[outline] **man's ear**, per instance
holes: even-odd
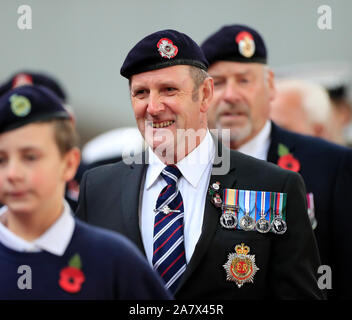
[[[274,99],[276,95],[275,80],[274,72],[272,70],[268,69],[267,70],[267,83],[269,91],[269,100],[272,101]]]
[[[201,96],[200,94],[201,100],[201,104],[200,111],[204,113],[206,113],[207,112],[210,105],[210,103],[213,97],[214,89],[213,78],[209,77],[205,79],[201,87]]]
[[[77,171],[79,164],[80,164],[81,156],[80,150],[76,147],[74,148],[73,148],[64,155],[65,167],[63,175],[64,181],[67,182],[73,179]]]

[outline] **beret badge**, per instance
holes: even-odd
[[[246,31],[241,31],[236,37],[236,42],[238,43],[238,47],[239,51],[244,57],[249,58],[253,56],[255,52],[255,43],[253,37],[250,33]]]
[[[29,99],[24,96],[13,94],[9,99],[11,103],[11,109],[14,114],[19,117],[23,117],[29,114],[31,110],[31,104],[29,100]]]
[[[161,38],[158,42],[157,44],[158,50],[160,54],[163,58],[167,58],[169,59],[173,58],[177,55],[178,51],[178,47],[175,45],[173,43],[170,39],[166,38]]]

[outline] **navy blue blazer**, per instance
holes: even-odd
[[[248,232],[241,230],[230,230],[222,228],[219,222],[221,211],[211,203],[209,194],[207,194],[201,235],[175,295],[175,299],[274,299],[321,299],[325,297],[324,292],[319,289],[317,283],[317,271],[320,261],[315,239],[306,213],[307,209],[304,201],[306,192],[303,180],[299,174],[284,170],[270,163],[253,158],[236,151],[231,151],[219,144],[218,149],[222,148],[222,153],[230,153],[224,159],[230,160],[229,172],[225,175],[211,174],[210,185],[218,181],[224,188],[279,192],[287,193],[287,232],[281,236],[270,233]],[[114,164],[101,166],[87,171],[82,178],[78,207],[76,215],[81,219],[95,225],[122,233],[135,243],[140,250],[145,254],[139,223],[139,206],[140,190],[147,165],[134,163],[130,165],[121,162]],[[234,246],[243,243],[249,247],[259,269],[252,283],[247,283],[240,288],[233,282],[227,280],[224,265],[228,260],[229,253],[234,252]],[[221,162],[215,161],[214,165]]]
[[[315,214],[318,224],[314,231],[318,244],[322,265],[329,265],[332,269],[332,290],[327,291],[329,298],[352,298],[352,214],[352,149],[333,144],[321,139],[294,133],[283,129],[272,123],[271,141],[267,161],[277,163],[279,158],[278,151],[278,144],[283,143],[300,163],[300,172],[305,182],[307,192],[314,194]]]

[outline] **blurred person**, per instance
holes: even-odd
[[[121,75],[128,79],[132,106],[138,128],[149,147],[141,155],[142,162],[109,164],[87,171],[82,178],[77,216],[87,222],[120,232],[132,240],[146,256],[149,262],[160,275],[168,289],[179,299],[323,299],[324,295],[317,286],[315,270],[319,264],[318,252],[311,227],[305,211],[305,189],[301,177],[297,174],[226,148],[211,135],[207,127],[207,111],[213,95],[213,82],[206,72],[208,63],[198,45],[188,36],[175,30],[162,30],[146,36],[129,51],[120,71]],[[234,201],[235,197],[223,197],[224,203],[234,210],[222,210],[220,189],[233,195],[237,193],[241,199],[237,206]],[[220,173],[216,170],[221,160],[226,169]],[[279,199],[274,204],[270,204],[271,197]],[[253,201],[259,199],[256,209]]]
[[[352,236],[349,221],[352,210],[352,203],[349,199],[352,188],[352,151],[348,149],[317,138],[294,133],[281,128],[269,119],[270,105],[276,95],[274,74],[267,64],[267,50],[263,39],[257,31],[245,25],[231,25],[223,27],[205,40],[201,47],[209,62],[209,73],[214,80],[214,96],[208,111],[208,122],[210,128],[230,129],[230,147],[251,156],[274,163],[285,169],[300,173],[305,181],[307,192],[308,215],[317,240],[322,264],[330,266],[332,271],[332,286],[328,293],[330,298],[351,298],[352,275],[349,271],[352,267]],[[298,238],[306,232],[302,230]]]
[[[24,85],[11,90],[0,97],[0,200],[5,205],[0,211],[0,299],[50,299],[116,299],[129,300],[170,299],[171,295],[166,292],[160,280],[134,245],[121,235],[89,225],[74,218],[71,210],[64,198],[65,184],[74,176],[80,161],[80,152],[77,146],[76,132],[68,112],[54,93],[42,86]],[[27,267],[26,272],[20,271],[19,267]]]
[[[336,143],[347,146],[352,147],[352,103],[348,93],[348,87],[346,83],[336,84],[334,86],[330,86],[328,89],[329,96],[331,100],[332,106],[332,116],[330,120],[330,123],[333,141]]]
[[[274,70],[279,79],[292,78],[312,82],[325,88],[329,94],[332,111],[329,121],[330,140],[335,143],[345,146],[352,146],[352,107],[351,74],[351,66],[349,62],[343,61],[320,61],[316,63],[305,63],[278,67]]]
[[[330,125],[332,109],[329,96],[325,89],[321,86],[312,82],[296,79],[282,79],[275,82],[276,92],[275,97],[271,103],[270,114],[270,118],[278,125],[288,130],[307,135],[318,137],[332,141],[332,135]]]
[[[63,105],[70,115],[71,120],[75,126],[76,122],[76,119],[73,108],[68,104],[68,99],[66,91],[61,84],[55,77],[44,72],[32,71],[26,70],[22,70],[17,72],[10,76],[8,80],[3,83],[0,87],[0,96],[13,89],[25,85],[40,85],[45,87],[49,89],[59,98]],[[79,186],[80,180],[83,174],[86,169],[83,163],[80,163],[77,171],[75,176],[72,180],[67,183],[66,188],[65,197],[73,211],[76,209],[79,192]]]

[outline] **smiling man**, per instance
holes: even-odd
[[[138,127],[149,147],[143,155],[143,163],[126,164],[122,162],[90,170],[83,177],[77,214],[81,218],[91,223],[121,232],[134,241],[163,280],[167,288],[179,299],[230,299],[297,298],[320,299],[323,295],[317,286],[315,274],[320,262],[308,219],[305,213],[304,188],[303,182],[298,175],[224,147],[212,136],[207,128],[207,112],[213,97],[213,80],[206,72],[208,63],[198,45],[185,34],[172,30],[164,30],[149,35],[135,45],[128,54],[121,69],[121,74],[129,80],[131,101]],[[233,194],[238,191],[241,195],[239,206],[226,202],[231,213],[221,207],[222,191]],[[220,152],[229,165],[226,174],[214,173]],[[260,195],[264,202],[258,207],[262,214],[258,213],[253,200]],[[270,207],[270,196],[278,199],[276,210]],[[265,224],[266,230],[257,231],[254,227],[255,222]],[[304,229],[306,234],[298,238],[298,231]],[[277,223],[270,225],[275,216]],[[268,221],[263,216],[272,217]],[[238,217],[239,224],[234,224]]]
[[[213,91],[212,79],[206,76],[205,70],[196,70],[197,67],[185,65],[178,65],[141,73],[132,76],[131,81],[131,98],[137,124],[140,131],[148,144],[164,163],[176,163],[192,151],[204,138],[206,134],[207,122],[206,114]],[[198,133],[198,139],[192,144],[187,143],[186,135],[188,130],[192,130]],[[192,74],[200,73],[203,78],[202,88],[198,94],[200,85],[195,85]]]

